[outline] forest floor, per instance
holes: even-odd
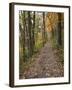
[[[22,79],[36,78],[40,78],[55,77],[63,77],[64,75],[64,64],[60,62],[60,59],[57,53],[57,51],[55,48],[54,50],[51,43],[46,43],[44,47],[42,47],[42,49],[37,53],[35,53],[37,54],[33,56],[31,61],[24,64],[24,69],[21,77],[19,78]]]

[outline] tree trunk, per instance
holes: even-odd
[[[43,36],[42,34],[43,38],[43,47],[46,41],[45,32],[46,34],[45,29],[45,12],[43,12],[43,34],[42,32]]]
[[[58,45],[62,45],[61,34],[61,13],[58,13]]]
[[[25,61],[25,12],[23,10],[23,41],[22,39],[23,43],[23,61]]]
[[[35,34],[34,36],[35,28],[35,13],[34,11],[33,18],[33,23],[32,34],[32,45],[33,49],[32,49],[34,53],[35,40]]]
[[[30,11],[28,11],[28,30],[29,34],[28,32],[29,36],[29,57],[33,56],[32,55],[32,39],[31,28],[32,24],[31,23],[31,18]]]

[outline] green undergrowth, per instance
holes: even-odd
[[[37,55],[39,54],[39,51],[35,51],[33,55],[31,55],[33,56],[29,58],[25,61],[24,62],[21,58],[20,60],[19,71],[20,76],[19,74],[20,78],[21,79],[24,72],[24,71],[29,69],[29,66],[30,68],[33,64]]]
[[[56,44],[54,39],[52,42],[52,47],[54,51],[55,49],[55,56],[56,54],[59,58],[58,62],[62,62],[60,63],[64,64],[64,49],[63,45],[61,46]]]

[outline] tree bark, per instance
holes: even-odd
[[[25,12],[23,10],[23,41],[22,39],[23,43],[23,58],[24,60],[22,61],[25,61]]]
[[[43,12],[43,36],[42,34],[43,38],[43,47],[46,41],[45,32],[46,34],[45,29],[45,12]]]
[[[31,23],[31,18],[30,11],[28,11],[28,30],[29,34],[28,32],[29,36],[29,57],[33,56],[32,55],[32,36],[31,31],[32,33],[31,28],[32,24]]]
[[[61,45],[62,45],[61,34],[61,13],[58,13],[58,44]]]
[[[33,23],[32,34],[32,40],[33,52],[34,52],[35,40],[35,34],[34,36],[35,28],[35,11],[33,14]]]

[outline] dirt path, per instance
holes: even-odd
[[[24,71],[22,78],[38,78],[53,77],[62,77],[64,74],[64,69],[63,64],[59,63],[61,62],[56,62],[59,61],[59,57],[55,54],[55,52],[52,48],[51,44],[50,43],[46,43],[45,45],[36,56],[34,59],[34,60],[31,64],[31,66],[30,66],[25,70]]]

